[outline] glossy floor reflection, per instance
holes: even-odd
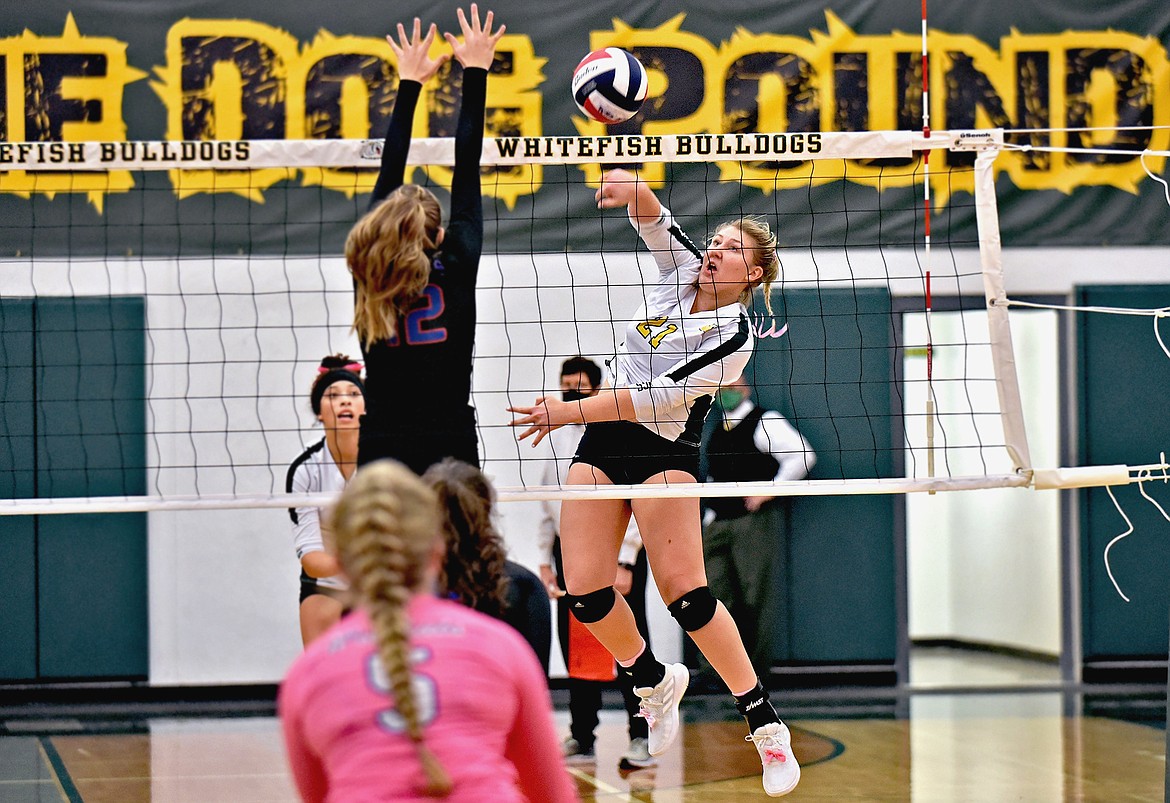
[[[853,689],[776,695],[776,703],[793,730],[795,751],[803,766],[801,785],[787,800],[944,801],[1162,801],[1165,783],[1165,691],[1157,688],[1073,692],[1045,689],[1007,692],[973,687],[967,690],[921,691],[899,694],[891,690]],[[296,800],[285,764],[277,723],[271,716],[136,717],[132,710],[39,717],[8,715],[0,723],[0,802],[53,801],[198,803]],[[617,763],[626,745],[624,713],[615,708],[604,711],[598,733],[596,764],[571,768],[583,801],[652,801],[668,803],[763,800],[756,752],[744,739],[747,730],[724,695],[687,699],[681,741],[652,769],[621,773]],[[567,733],[567,713],[557,712],[559,730]],[[1043,667],[1016,666],[1014,672],[1044,672]]]

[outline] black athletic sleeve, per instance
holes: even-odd
[[[400,80],[394,106],[383,147],[381,166],[370,203],[370,209],[403,184],[406,162],[412,138],[413,117],[422,85],[415,80]]]
[[[474,272],[478,266],[483,237],[483,211],[480,178],[480,158],[482,151],[484,134],[487,70],[480,68],[465,68],[463,74],[461,103],[455,138],[455,160],[451,191],[451,211],[448,229],[448,242],[444,242],[444,250],[451,251],[458,249],[460,257]]]

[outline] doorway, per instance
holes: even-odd
[[[1061,523],[1059,494],[1016,488],[908,495],[906,501],[908,604],[911,685],[1001,685],[1060,680],[1061,630]],[[932,312],[934,377],[956,380],[934,383],[941,427],[950,426],[956,442],[1003,443],[990,353],[986,312],[982,308]],[[1060,393],[1059,318],[1054,310],[1012,311],[1012,338],[1032,466],[1060,466]],[[1005,449],[958,448],[936,458],[936,475],[968,476],[1007,473],[1013,469]],[[907,421],[922,421],[926,398],[925,374],[925,354],[908,347],[903,367]],[[925,314],[907,312],[903,317],[903,342],[910,345],[926,343]],[[913,450],[921,474],[926,430],[906,432],[908,451]],[[916,462],[907,457],[908,474]],[[946,415],[960,409],[965,415]]]

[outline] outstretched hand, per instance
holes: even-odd
[[[470,25],[462,8],[458,9],[458,18],[462,32],[462,41],[449,31],[444,34],[454,53],[455,57],[464,68],[473,67],[489,69],[492,63],[496,45],[507,29],[503,24],[494,34],[491,30],[494,16],[492,11],[488,10],[481,27],[477,3],[472,3],[470,7],[471,15]]]
[[[425,83],[437,73],[440,67],[450,59],[450,54],[443,53],[433,58],[428,54],[438,29],[433,22],[429,27],[425,38],[421,34],[421,24],[419,18],[414,17],[412,37],[408,38],[404,27],[400,22],[397,26],[398,42],[389,34],[386,39],[395,55],[400,79],[411,80]]]
[[[595,194],[595,200],[599,209],[613,208],[627,206],[630,217],[638,221],[652,221],[658,218],[662,211],[661,203],[648,184],[635,173],[624,169],[613,169],[604,173],[599,187]]]
[[[552,397],[539,397],[532,407],[508,407],[507,411],[520,414],[520,416],[510,422],[510,426],[517,427],[528,426],[519,436],[520,441],[532,436],[536,436],[531,446],[537,446],[551,431],[574,421],[567,414],[573,409],[579,409],[579,404],[567,403]]]
[[[599,209],[620,207],[628,205],[635,197],[639,180],[633,172],[622,169],[612,169],[603,174],[599,188],[594,195]]]

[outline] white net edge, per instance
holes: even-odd
[[[912,156],[915,151],[934,149],[971,150],[1002,147],[1004,134],[1000,128],[974,131],[932,131],[929,137],[913,131],[635,135],[484,138],[480,162],[484,167],[549,163],[570,164],[730,161],[868,159]],[[381,160],[382,141],[350,139],[310,140],[146,141],[54,143],[0,143],[0,172],[9,171],[220,170],[251,170],[275,168],[376,168]],[[453,138],[418,138],[413,140],[406,164],[448,166],[454,163]]]

